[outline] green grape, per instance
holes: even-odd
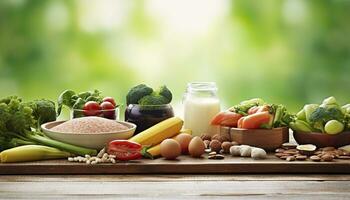
[[[344,129],[344,124],[343,124],[340,122],[336,120],[331,120],[327,122],[325,126],[325,132],[329,134],[337,134],[343,131]]]

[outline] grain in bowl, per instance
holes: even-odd
[[[90,116],[92,117],[89,117],[75,118],[60,124],[56,126],[51,129],[53,131],[64,133],[89,133],[91,134],[106,133],[118,131],[126,130],[129,128],[124,125],[114,120],[105,119],[105,118]]]
[[[68,121],[59,121],[49,122],[41,125],[42,130],[47,136],[56,140],[72,144],[79,146],[93,148],[99,150],[103,148],[109,142],[113,140],[120,139],[128,139],[133,136],[137,125],[127,122],[111,120],[99,117],[85,117],[72,119]]]

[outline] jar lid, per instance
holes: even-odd
[[[192,82],[187,84],[187,91],[189,92],[206,91],[216,91],[217,89],[216,83],[214,82]]]

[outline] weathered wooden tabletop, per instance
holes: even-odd
[[[0,199],[126,199],[192,199],[196,198],[205,199],[216,199],[220,198],[225,199],[301,199],[350,199],[350,175],[316,175],[300,175],[296,174],[292,175],[285,175],[281,174],[277,175],[270,174],[260,175],[234,175],[26,175],[22,176],[16,175],[12,175],[0,176]]]

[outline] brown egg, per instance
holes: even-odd
[[[201,155],[205,153],[205,145],[201,138],[197,136],[193,138],[189,144],[188,151],[189,149],[189,154],[193,157],[201,157]]]
[[[178,135],[177,135],[175,139],[180,145],[181,147],[182,154],[187,154],[188,152],[188,147],[190,142],[192,138],[192,136],[190,134],[182,133]]]
[[[180,154],[181,156],[181,147],[179,143],[176,140],[172,139],[165,139],[165,140],[161,142],[160,147],[161,156],[162,156],[166,159],[176,159]]]

